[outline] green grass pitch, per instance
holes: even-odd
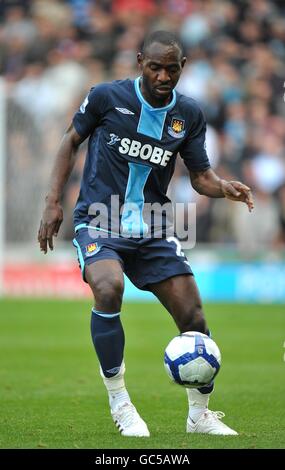
[[[163,366],[163,349],[176,332],[176,328],[171,318],[159,304],[124,304],[122,316],[126,337],[126,384],[135,405],[148,424],[151,434],[150,438],[127,438],[120,436],[111,419],[106,394],[98,372],[98,364],[91,342],[89,328],[91,303],[86,301],[63,301],[9,300],[0,301],[0,398],[1,402],[0,425],[0,448],[73,448],[114,449],[150,448],[154,449],[233,448],[285,448],[285,403],[284,399],[285,369],[284,355],[285,325],[284,305],[257,305],[207,304],[205,310],[209,326],[222,352],[223,361],[211,402],[211,409],[224,411],[226,415],[225,422],[239,432],[239,436],[220,437],[205,435],[186,435],[185,430],[187,403],[185,390],[180,386],[170,383]]]

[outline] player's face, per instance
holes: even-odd
[[[181,51],[176,45],[169,46],[158,43],[152,43],[147,49],[144,55],[140,53],[138,55],[138,61],[142,74],[142,79],[141,90],[144,97],[154,106],[164,106],[170,101],[172,92],[178,81],[182,71],[182,69],[186,61],[186,57],[181,57]]]

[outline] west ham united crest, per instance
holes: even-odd
[[[86,246],[86,256],[91,256],[97,253],[100,249],[100,248],[97,243],[91,243]]]
[[[181,119],[176,118],[172,118],[171,123],[171,124],[168,128],[168,132],[172,137],[176,138],[180,138],[184,137],[185,133],[185,121]]]

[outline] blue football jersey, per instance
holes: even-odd
[[[145,100],[140,90],[140,76],[135,80],[121,80],[101,84],[92,88],[73,119],[74,126],[79,135],[85,138],[89,137],[88,148],[81,184],[80,192],[74,212],[74,223],[76,228],[90,223],[94,217],[93,205],[101,204],[111,212],[111,201],[116,195],[120,214],[120,222],[126,231],[137,229],[142,236],[151,228],[144,221],[144,207],[147,203],[163,205],[169,201],[166,192],[174,171],[176,156],[180,154],[188,169],[195,171],[202,171],[208,169],[210,165],[205,148],[205,136],[206,126],[204,117],[199,107],[193,99],[184,96],[174,90],[171,101],[166,107],[154,108]],[[110,231],[111,215],[108,213],[108,221],[103,229]]]

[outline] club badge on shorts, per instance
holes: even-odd
[[[176,138],[180,138],[184,137],[185,133],[185,121],[181,119],[176,118],[172,118],[171,123],[171,124],[168,128],[168,132],[172,137]]]
[[[91,243],[86,246],[86,256],[91,256],[97,253],[100,249],[100,248],[97,243],[93,242],[95,243]]]

